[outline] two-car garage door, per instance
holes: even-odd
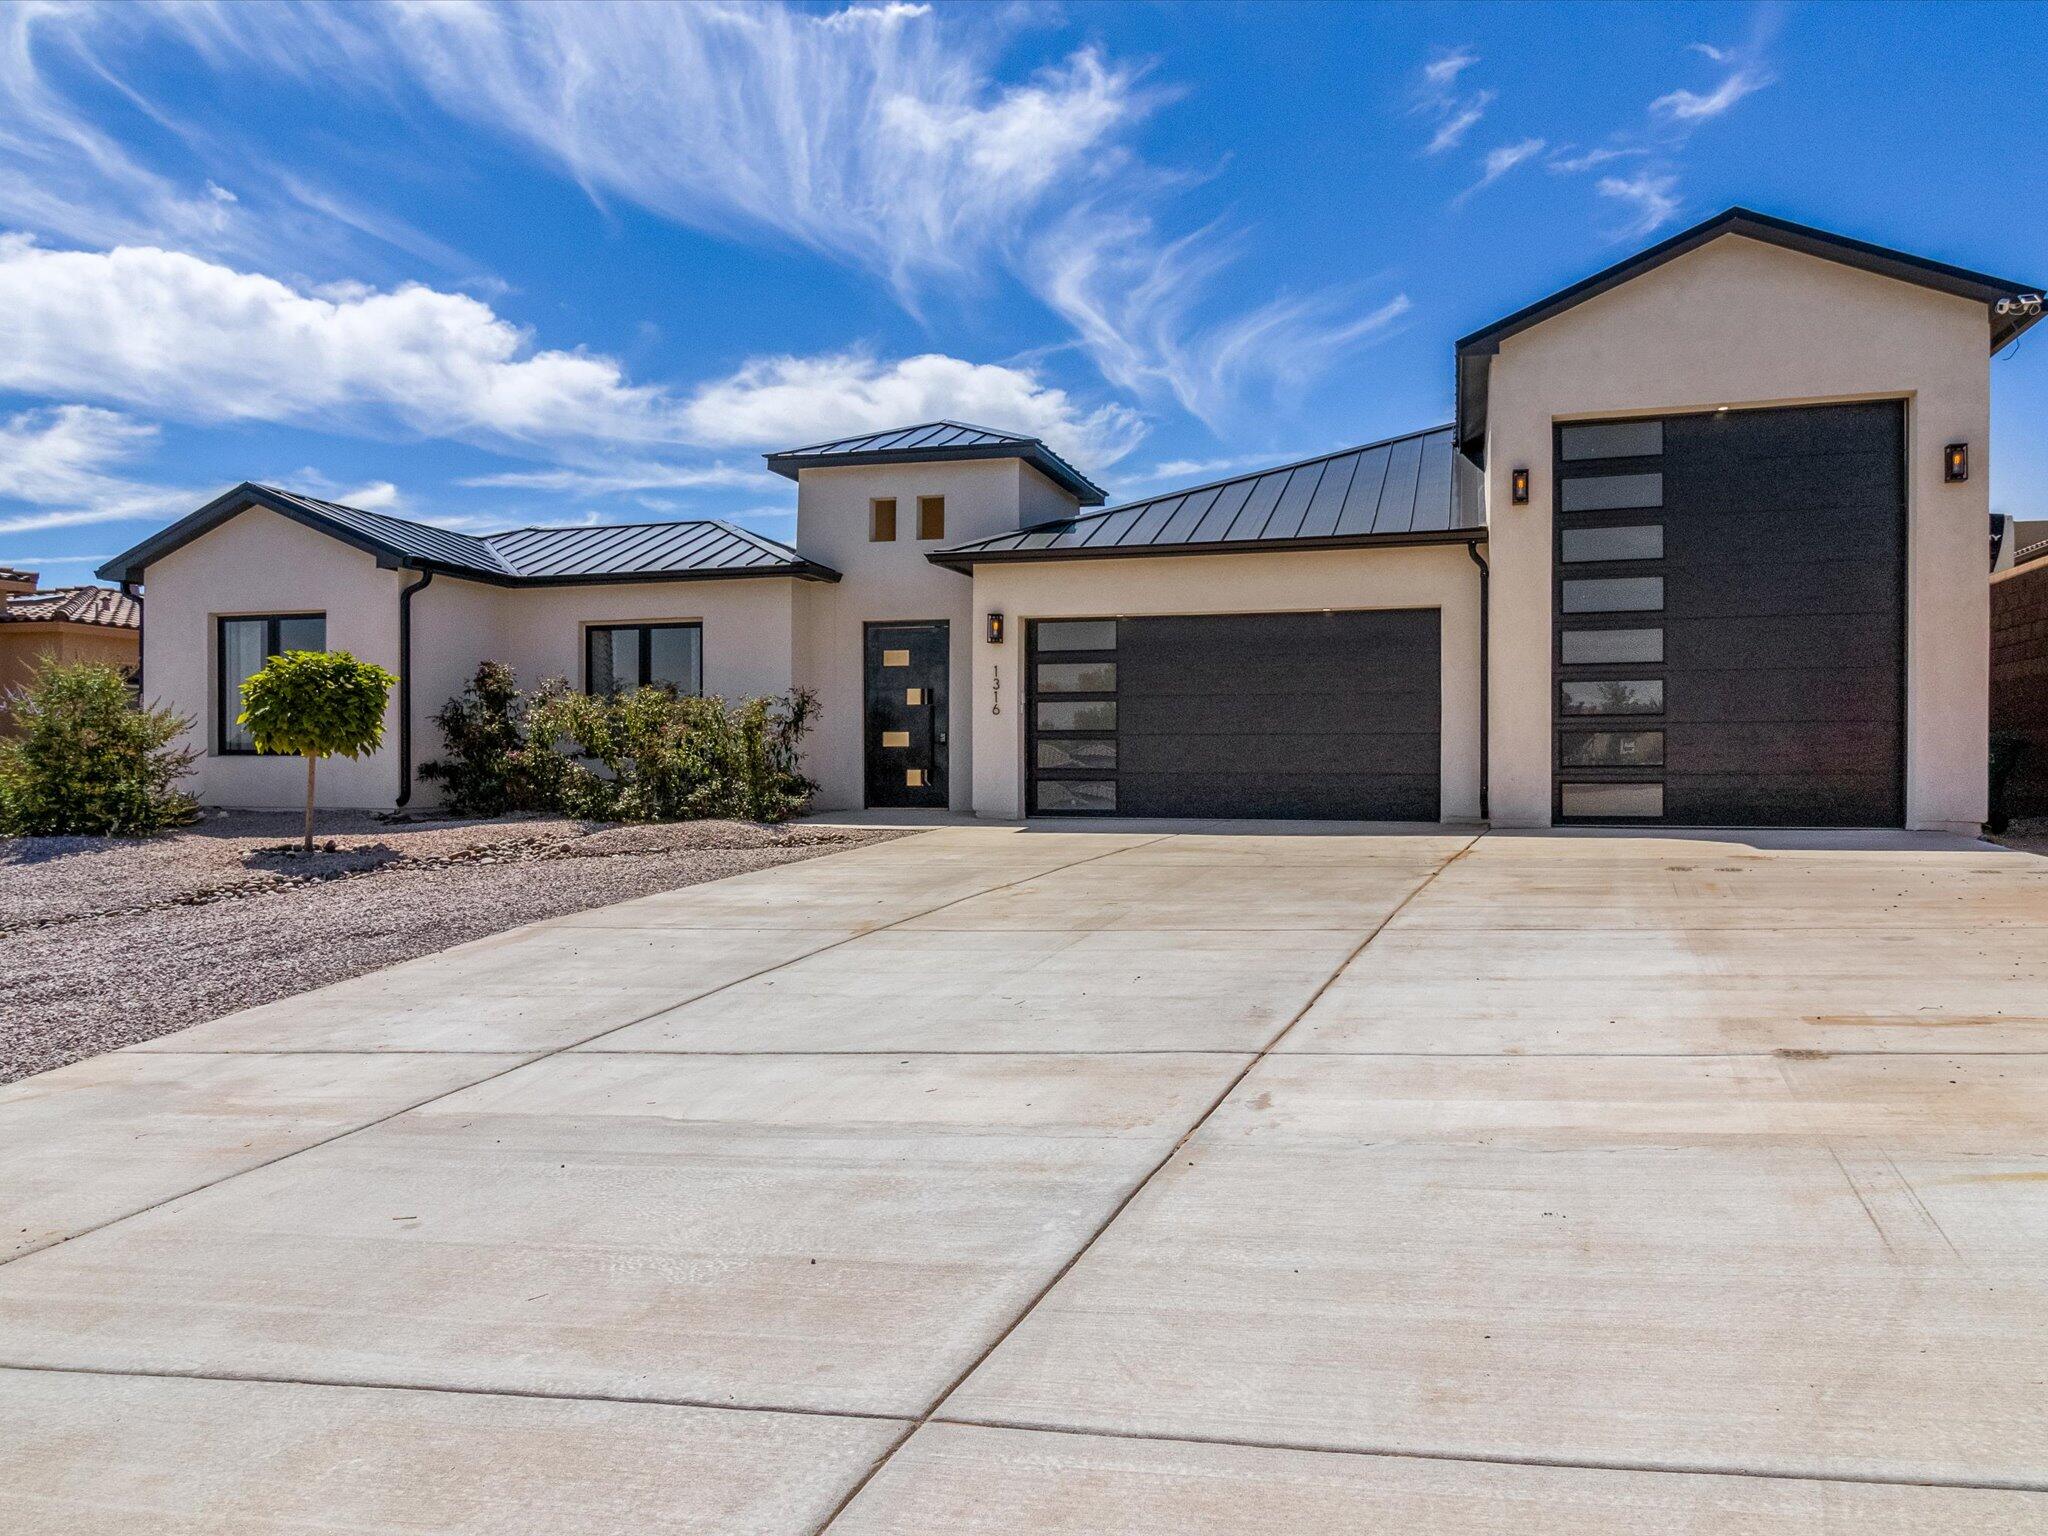
[[[1032,812],[1169,817],[1323,818],[1433,821],[1439,817],[1441,644],[1437,609],[1042,620],[1028,626],[1029,712],[1026,747]]]

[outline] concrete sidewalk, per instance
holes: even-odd
[[[0,1089],[0,1524],[0,1531],[932,1533],[1242,1532],[2041,1531],[2048,1521],[2048,955],[2048,861],[1961,841],[1874,837],[1498,837],[1453,830],[1119,826],[1085,829],[951,827],[504,934]]]

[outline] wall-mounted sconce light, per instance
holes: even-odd
[[[1511,473],[1511,502],[1517,505],[1527,504],[1529,500],[1529,470],[1525,467],[1515,467]]]
[[[1951,483],[1967,482],[1969,476],[1968,443],[1949,443],[1943,451],[1944,481]]]
[[[1004,643],[1004,615],[998,611],[992,611],[987,614],[986,625],[986,638],[988,643],[998,645]]]

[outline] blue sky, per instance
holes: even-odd
[[[1497,5],[603,6],[10,5],[0,24],[0,559],[67,580],[243,478],[468,528],[718,515],[788,538],[794,487],[761,471],[762,450],[942,415],[1045,435],[1120,498],[1448,420],[1453,338],[1734,202],[2013,278],[2048,283],[2048,116],[2036,104],[2047,51],[2036,6]],[[1994,508],[2048,516],[2048,343],[2033,338],[1994,366]]]

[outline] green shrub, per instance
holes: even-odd
[[[353,759],[380,746],[384,712],[396,678],[377,664],[359,661],[346,651],[290,651],[272,657],[241,685],[243,708],[237,722],[247,727],[257,752],[303,755],[307,770],[303,850],[312,853],[316,768],[319,758],[337,754]]]
[[[664,686],[647,687],[611,697],[588,697],[560,679],[550,680],[522,703],[510,670],[491,662],[435,717],[447,744],[447,758],[421,770],[423,776],[448,785],[448,806],[459,814],[498,814],[510,810],[542,810],[593,820],[644,822],[712,818],[769,822],[785,820],[802,810],[816,786],[799,771],[799,748],[817,713],[816,697],[807,691],[728,704],[719,698],[680,696]]]
[[[173,745],[193,724],[167,708],[138,705],[123,670],[99,663],[64,664],[48,659],[38,664],[27,685],[10,691],[3,705],[11,735],[0,739],[0,831],[17,835],[144,835],[193,820],[197,803],[175,786],[189,771],[198,753]]]
[[[444,806],[455,814],[465,816],[499,816],[515,810],[538,808],[536,792],[528,783],[521,751],[526,741],[515,672],[502,663],[485,661],[459,696],[450,700],[431,719],[442,735],[445,755],[420,767],[420,778],[444,785]]]

